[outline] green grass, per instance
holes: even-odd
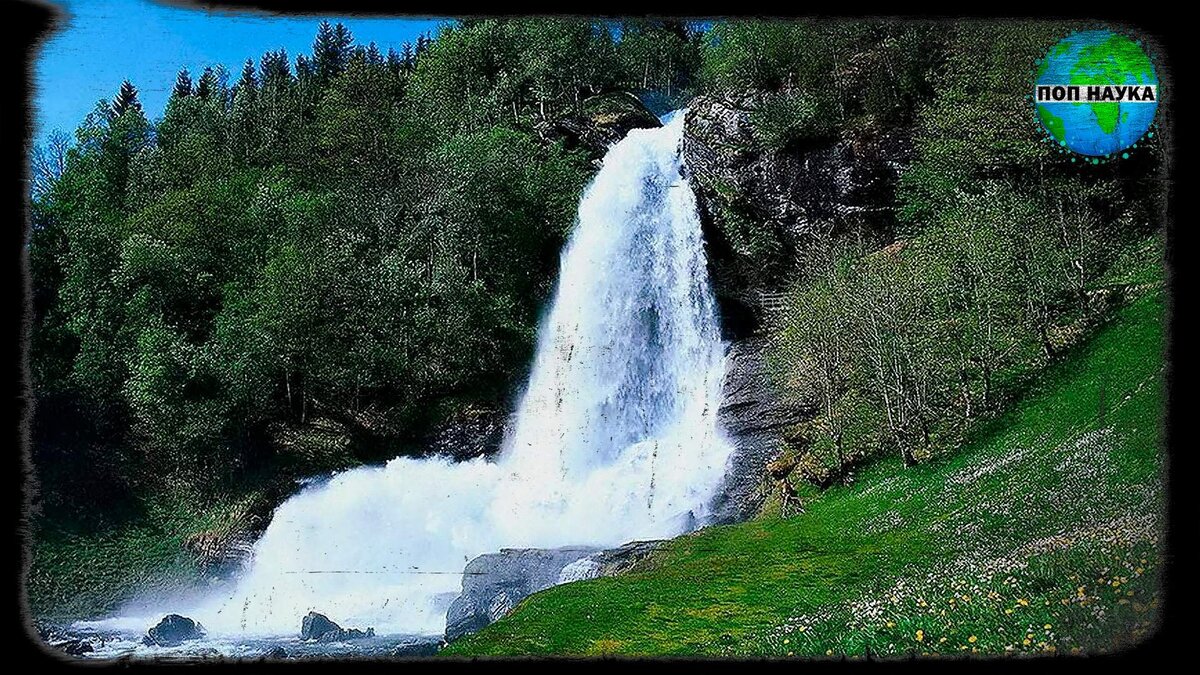
[[[1033,391],[951,457],[908,469],[889,459],[864,469],[854,485],[834,488],[807,502],[807,512],[785,519],[767,516],[743,524],[709,528],[677,539],[632,574],[564,585],[530,596],[508,617],[443,649],[444,655],[713,655],[834,656],[1026,652],[1093,653],[1133,645],[1157,626],[1163,497],[1160,448],[1164,374],[1161,266],[1131,263],[1124,269],[1140,282],[1151,281],[1087,341],[1046,373]]]

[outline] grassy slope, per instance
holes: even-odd
[[[837,655],[1030,651],[1093,652],[1127,645],[1152,631],[1157,619],[1160,515],[1164,507],[1159,448],[1163,405],[1163,290],[1154,282],[1043,380],[1043,384],[951,459],[907,469],[892,460],[865,470],[853,486],[833,488],[808,504],[807,513],[784,520],[770,517],[732,526],[714,527],[678,539],[635,574],[563,585],[530,597],[508,617],[444,649],[446,655],[609,654],[648,655]],[[1162,280],[1159,266],[1132,265],[1124,284]]]

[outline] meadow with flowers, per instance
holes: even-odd
[[[804,512],[783,518],[772,512],[744,524],[709,528],[675,540],[631,574],[561,585],[530,597],[508,617],[442,650],[447,655],[579,654],[747,656],[842,658],[953,655],[1073,655],[1121,651],[1155,632],[1164,598],[1161,591],[1165,466],[1161,450],[1165,368],[1163,329],[1165,306],[1161,264],[1152,246],[1139,263],[1116,268],[1129,292],[1127,303],[1090,339],[1054,368],[1014,407],[974,435],[956,454],[906,468],[897,458],[866,467],[853,482],[806,496]]]

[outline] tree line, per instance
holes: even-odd
[[[627,88],[677,98],[692,82],[700,35],[675,21],[471,20],[450,24],[399,49],[357,44],[343,24],[321,23],[309,54],[265,53],[233,74],[217,65],[197,74],[180,71],[161,119],[148,120],[132,83],[124,83],[111,101],[101,101],[69,140],[60,134],[35,154],[30,249],[34,316],[30,359],[38,404],[33,449],[46,506],[85,515],[93,504],[175,480],[201,485],[227,480],[277,461],[270,439],[272,426],[304,427],[317,419],[333,420],[357,439],[358,460],[392,456],[454,408],[472,404],[502,406],[530,359],[537,319],[554,281],[559,251],[574,218],[577,197],[595,168],[588,157],[540,133],[554,119],[577,113],[588,96]]]

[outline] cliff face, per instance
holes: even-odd
[[[761,508],[774,486],[766,479],[766,465],[784,449],[782,435],[786,428],[812,415],[813,403],[776,390],[766,350],[768,340],[762,336],[753,336],[733,341],[728,354],[721,404],[718,413],[721,426],[735,449],[721,487],[713,501],[711,523],[722,524],[742,521],[753,517]]]
[[[783,148],[767,148],[755,137],[755,118],[762,100],[760,94],[746,93],[733,98],[697,97],[688,108],[682,149],[686,176],[695,191],[708,247],[710,272],[721,309],[725,336],[731,343],[720,412],[721,422],[736,449],[722,490],[714,500],[714,522],[733,522],[753,516],[774,489],[782,489],[768,478],[767,464],[783,450],[786,429],[813,416],[814,404],[780,389],[771,371],[765,323],[772,309],[779,305],[788,281],[802,271],[804,250],[817,235],[857,232],[886,242],[894,227],[894,197],[899,174],[911,154],[911,132],[905,128],[847,131],[834,138],[815,138]]]
[[[805,248],[814,235],[853,231],[889,235],[894,226],[893,203],[898,175],[911,153],[911,132],[905,128],[877,131],[865,128],[833,138],[815,138],[783,148],[766,148],[755,136],[755,118],[762,101],[761,94],[745,93],[729,98],[702,96],[692,100],[686,117],[682,151],[688,179],[696,193],[709,249],[710,268],[729,337],[738,338],[757,332],[773,299],[796,269]]]

